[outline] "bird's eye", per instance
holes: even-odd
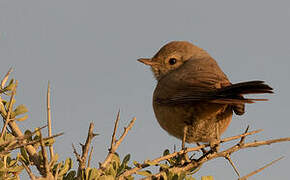
[[[177,61],[177,59],[175,58],[170,58],[169,60],[169,64],[172,65],[174,65]]]

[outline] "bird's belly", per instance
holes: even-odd
[[[180,139],[184,138],[183,137],[184,131],[184,127],[187,126],[186,142],[190,143],[197,142],[209,142],[213,140],[218,139],[221,134],[225,131],[229,124],[232,118],[232,107],[227,105],[214,104],[210,103],[200,103],[192,105],[164,105],[153,102],[153,106],[156,117],[161,127],[165,130],[170,134]]]

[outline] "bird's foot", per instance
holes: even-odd
[[[218,139],[216,139],[211,141],[210,140],[209,145],[211,149],[209,149],[213,152],[218,152],[220,148],[220,143],[219,145],[220,140]]]
[[[208,153],[208,152],[209,151],[204,148],[199,149],[202,151],[203,155],[204,155]],[[201,146],[201,144],[197,142],[197,144],[196,142],[197,146]]]

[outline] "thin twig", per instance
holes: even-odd
[[[257,141],[244,144],[240,145],[239,143],[228,149],[220,152],[210,153],[203,156],[197,161],[193,160],[189,164],[185,166],[179,167],[170,168],[170,171],[175,172],[185,171],[198,167],[204,163],[205,162],[212,159],[220,157],[224,157],[227,155],[245,148],[254,147],[276,143],[287,141],[290,141],[290,137],[285,138],[275,139],[264,141]],[[200,145],[202,146],[191,148],[189,148],[183,151],[183,150],[158,158],[155,159],[149,162],[153,163],[151,164],[157,163],[161,161],[169,159],[178,155],[178,154],[185,153],[193,151],[196,151],[207,146],[208,145]],[[139,166],[126,171],[118,177],[121,180],[130,175],[134,174],[141,169],[145,168],[151,165],[147,164],[146,162],[142,164],[139,164]],[[246,133],[240,135],[227,138],[224,139],[220,141],[222,143],[236,139],[246,136],[254,134],[259,132],[262,130],[256,130],[258,131],[254,131]],[[153,177],[158,177],[162,174],[157,174]]]
[[[46,127],[47,126],[42,126],[44,127],[37,128],[37,130],[33,131],[31,134],[18,137],[13,138],[15,139],[10,140],[0,143],[0,147],[4,147],[9,145],[14,144],[25,139],[27,139],[31,137],[37,132],[42,129]]]
[[[89,159],[88,160],[87,167],[90,167],[91,158],[92,158],[93,147],[92,145],[89,155]]]
[[[77,152],[75,147],[72,143],[73,152],[75,155],[77,159],[77,161],[81,161],[81,157]]]
[[[244,136],[245,137],[241,137],[241,139],[239,143],[239,144],[243,144],[245,140],[246,137]],[[244,133],[247,133],[249,129],[249,125],[248,125]]]
[[[223,143],[228,141],[232,141],[232,140],[241,138],[245,137],[249,135],[255,134],[260,132],[264,130],[262,129],[258,129],[260,130],[249,131],[251,132],[240,134],[242,135],[231,136],[233,137],[224,138],[223,141],[222,139],[220,143]]]
[[[47,154],[43,140],[41,131],[39,131],[40,136],[40,140],[41,152],[43,159],[43,164],[45,171],[46,172],[45,177],[48,177],[50,173],[50,170],[48,160]]]
[[[275,160],[274,160],[266,165],[257,170],[254,171],[238,179],[239,180],[247,180],[249,177],[254,175],[260,172],[266,168],[270,166],[275,163],[284,158],[283,156],[279,158]]]
[[[50,97],[50,82],[48,82],[47,93],[47,116],[48,132],[48,136],[51,136],[52,134],[51,119],[51,112]],[[49,145],[50,159],[51,160],[52,160],[54,155],[53,146],[51,145]]]
[[[135,116],[130,122],[128,126],[124,128],[124,131],[120,138],[117,140],[115,140],[115,143],[111,144],[111,147],[107,156],[103,162],[104,163],[100,163],[100,167],[101,169],[105,169],[110,162],[111,162],[113,155],[116,151],[120,144],[121,144],[125,137],[128,133],[129,131],[133,126],[136,119]],[[117,117],[115,124],[115,128],[119,120],[118,119]],[[111,141],[114,142],[113,140]],[[113,135],[112,138],[113,139]]]
[[[5,149],[6,150],[1,151],[0,154],[5,154],[10,152],[11,150],[23,147],[27,147],[33,145],[37,143],[40,143],[40,139],[35,140],[27,142],[26,139],[23,139],[24,142],[20,143],[17,144]],[[56,134],[52,136],[44,138],[43,139],[44,141],[55,138],[56,137],[63,135],[65,133],[60,133]]]
[[[238,176],[239,178],[240,176],[240,174],[237,168],[233,162],[229,154],[228,153],[225,157],[229,162]]]
[[[86,162],[89,150],[89,147],[93,138],[97,135],[93,133],[94,125],[95,124],[91,123],[90,124],[87,137],[85,144],[86,145],[82,145],[82,155],[78,161],[79,163],[78,171],[78,175],[80,175],[82,171],[86,168]]]
[[[14,97],[16,93],[16,90],[18,83],[16,80],[15,85],[12,91],[12,92],[8,106],[8,111],[6,117],[6,119],[4,125],[2,129],[1,136],[0,138],[3,138],[3,136],[6,130],[8,123],[9,125],[10,119],[10,115],[12,111],[12,109],[14,102],[13,104],[14,100]]]
[[[208,145],[204,144],[199,146],[191,148],[187,148],[184,150],[180,150],[182,151],[172,153],[165,156],[160,157],[150,161],[150,162],[155,163],[169,159],[183,153],[186,153],[194,151],[198,151],[204,148],[210,146]],[[263,130],[257,130],[253,131],[246,133],[230,137],[222,139],[220,142],[220,143],[224,143],[230,141],[254,134],[261,132]],[[145,163],[139,165],[141,166],[137,167],[136,167],[126,171],[122,174],[120,175],[120,179],[124,178],[125,177],[135,173],[139,170],[145,168],[149,166],[149,164],[145,162]],[[214,143],[213,145],[215,145]]]
[[[36,180],[36,176],[32,173],[31,169],[23,162],[24,161],[20,159],[20,161],[25,169],[31,180]]]
[[[226,154],[225,159],[229,160],[228,161],[231,165],[238,176],[239,178],[240,176],[240,174],[237,168],[233,162],[230,156],[230,154]],[[241,138],[238,144],[240,144],[238,145],[244,144],[244,143],[246,136],[245,136],[241,137]],[[244,134],[248,132],[249,128],[249,125],[248,125],[244,133]]]
[[[55,174],[55,180],[59,179],[58,178],[58,174],[60,169],[61,164],[60,162],[57,166]]]
[[[169,171],[173,173],[177,173],[183,171],[187,171],[194,168],[199,166],[208,161],[219,157],[223,157],[227,154],[239,151],[239,150],[247,148],[260,146],[265,145],[269,145],[269,144],[281,142],[286,141],[290,141],[290,137],[286,138],[282,138],[264,141],[261,141],[248,143],[242,144],[244,145],[237,144],[228,149],[221,152],[209,154],[199,159],[199,161],[190,161],[192,162],[187,165],[182,167],[175,167],[168,169]],[[152,177],[156,178],[160,177],[160,173],[157,174],[147,178],[152,178]]]
[[[117,114],[116,120],[115,121],[114,128],[111,140],[111,148],[110,146],[111,150],[116,141],[116,133],[118,125],[118,123],[120,119],[120,109]]]

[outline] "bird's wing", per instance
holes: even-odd
[[[264,83],[263,81],[252,81],[234,84],[231,84],[227,78],[217,65],[218,64],[208,64],[212,67],[210,69],[208,65],[205,69],[199,62],[199,66],[186,66],[176,70],[160,80],[154,93],[154,101],[161,104],[188,104],[203,101],[221,104],[235,104],[252,103],[255,101],[264,100],[266,99],[253,99],[245,98],[241,95],[245,94],[268,93],[272,93],[272,88]]]

